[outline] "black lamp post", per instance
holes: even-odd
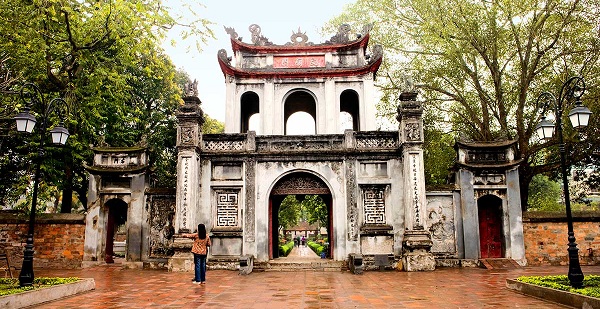
[[[35,84],[27,83],[22,88],[20,92],[20,96],[26,106],[23,111],[13,118],[17,121],[17,131],[31,133],[37,121],[35,116],[30,113],[30,110],[35,107],[39,108],[41,112],[40,129],[39,127],[40,140],[38,148],[38,154],[35,169],[34,183],[29,221],[29,228],[25,246],[23,262],[19,278],[20,286],[32,286],[34,278],[33,265],[34,252],[33,248],[34,232],[38,187],[39,180],[41,175],[41,162],[44,156],[44,141],[47,129],[50,114],[56,110],[61,122],[50,131],[53,144],[64,145],[69,135],[68,131],[64,126],[64,117],[67,113],[67,103],[61,98],[55,98],[47,103],[41,91]],[[57,104],[62,105],[58,108]]]
[[[592,113],[587,107],[583,106],[580,99],[585,90],[585,84],[583,78],[576,76],[567,80],[561,87],[558,98],[548,92],[543,93],[537,98],[538,105],[542,110],[542,115],[540,123],[536,127],[537,135],[546,140],[552,138],[553,132],[555,127],[557,132],[560,152],[561,167],[565,202],[568,227],[568,249],[569,267],[568,276],[571,286],[578,288],[583,287],[584,276],[581,270],[578,255],[578,250],[574,234],[569,192],[565,148],[563,137],[562,120],[564,109],[574,100],[575,106],[568,115],[574,128],[582,128],[586,126]],[[545,113],[550,106],[554,111],[556,126],[549,121],[545,119]]]

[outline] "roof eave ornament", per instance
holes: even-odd
[[[240,37],[238,37],[238,34],[233,27],[228,27],[224,26],[224,28],[227,34],[229,34],[231,39],[233,40],[237,40],[241,41],[243,39]]]
[[[249,26],[249,31],[251,32],[252,36],[252,43],[257,46],[267,46],[272,45],[274,44],[267,39],[269,38],[267,38],[262,35],[261,34],[261,30],[260,26],[256,24],[253,24]]]

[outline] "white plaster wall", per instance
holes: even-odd
[[[357,182],[359,186],[372,184],[383,185],[390,185],[385,198],[385,206],[386,224],[393,226],[394,237],[393,242],[394,254],[400,255],[402,251],[402,242],[405,228],[404,189],[403,164],[401,160],[387,160],[383,161],[360,161],[358,162],[368,164],[372,163],[385,162],[387,166],[386,176],[379,172],[357,171]],[[364,225],[364,207],[362,199],[362,194],[359,193],[358,205],[359,217],[359,226]],[[356,168],[361,168],[359,163]]]
[[[321,78],[309,79],[270,80],[268,81],[256,79],[235,79],[230,77],[226,77],[226,106],[225,133],[240,133],[240,99],[243,94],[249,91],[255,92],[259,98],[259,103],[261,135],[284,135],[284,105],[286,97],[295,90],[304,90],[309,92],[315,97],[316,109],[316,134],[340,134],[339,113],[340,95],[344,90],[351,89],[357,92],[359,99],[360,131],[376,130],[376,109],[374,99],[375,90],[372,74],[363,77],[348,77],[328,79]]]
[[[347,232],[346,220],[347,212],[346,207],[344,174],[342,162],[258,162],[256,170],[256,179],[258,180],[256,186],[256,206],[255,210],[256,216],[256,243],[255,241],[257,259],[264,261],[269,259],[269,198],[271,190],[276,182],[284,176],[293,172],[305,172],[313,174],[320,178],[330,188],[332,196],[333,228],[332,233],[335,240],[334,245],[334,260],[345,260],[347,255],[346,250],[347,245],[346,238]]]

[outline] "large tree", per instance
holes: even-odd
[[[167,31],[176,26],[183,26],[185,31],[183,38],[190,36],[201,43],[212,37],[208,20],[198,19],[184,25],[177,16],[173,16],[162,0],[36,0],[30,1],[9,0],[0,2],[0,49],[10,57],[5,64],[13,72],[19,72],[22,81],[34,81],[48,98],[63,97],[68,103],[70,111],[67,126],[71,135],[65,148],[59,150],[51,147],[44,163],[45,176],[43,181],[58,186],[62,191],[62,212],[70,212],[73,190],[77,192],[84,206],[88,180],[82,164],[91,158],[90,146],[108,142],[113,146],[131,146],[145,137],[151,146],[162,144],[157,139],[166,136],[156,132],[163,127],[169,127],[168,122],[172,120],[169,114],[179,102],[181,91],[174,79],[175,69],[160,47]],[[2,98],[12,111],[23,108],[18,100]]]
[[[358,26],[372,22],[371,42],[382,45],[385,52],[384,63],[380,69],[378,83],[383,94],[383,101],[378,108],[391,115],[395,109],[397,94],[405,88],[407,76],[411,78],[426,102],[426,112],[441,116],[435,124],[430,124],[426,129],[435,129],[467,140],[490,141],[501,139],[514,139],[518,140],[516,157],[524,160],[519,167],[523,208],[527,203],[528,185],[534,175],[557,169],[559,165],[557,139],[544,144],[535,138],[534,130],[541,117],[535,100],[543,91],[551,91],[557,96],[562,83],[575,74],[583,76],[589,89],[582,100],[596,115],[600,115],[597,102],[600,71],[598,60],[600,53],[597,13],[600,9],[599,0],[497,0],[489,1],[435,0],[359,0],[330,22],[329,29],[344,22]],[[588,156],[600,143],[596,116],[588,127],[585,142],[580,141],[580,135],[565,124],[565,136],[569,165]]]

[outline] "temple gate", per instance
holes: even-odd
[[[226,83],[226,121],[224,134],[202,134],[203,115],[195,81],[187,85],[183,105],[177,110],[177,189],[150,188],[146,148],[95,148],[94,164],[87,168],[90,175],[84,265],[111,262],[115,248],[115,233],[124,232],[125,265],[133,267],[164,268],[174,271],[192,271],[191,239],[180,237],[181,233],[195,232],[197,224],[204,223],[212,239],[209,260],[210,268],[239,269],[242,258],[253,257],[258,267],[277,259],[278,231],[277,214],[285,195],[319,195],[326,204],[329,249],[325,257],[329,262],[342,264],[359,255],[367,269],[383,267],[414,271],[433,270],[437,266],[476,266],[485,264],[485,258],[508,258],[525,265],[522,220],[518,179],[518,161],[514,157],[514,140],[491,143],[456,142],[457,156],[452,189],[426,192],[423,161],[423,107],[415,91],[404,91],[398,98],[398,131],[378,131],[375,124],[374,80],[382,59],[382,49],[378,45],[368,49],[370,26],[353,37],[345,24],[327,43],[314,44],[298,30],[285,45],[275,45],[262,35],[259,26],[251,25],[252,43],[244,43],[233,29],[227,28],[234,53],[231,58],[224,49],[218,52],[218,58]],[[289,135],[290,119],[297,111],[309,114],[314,122],[314,135]]]

